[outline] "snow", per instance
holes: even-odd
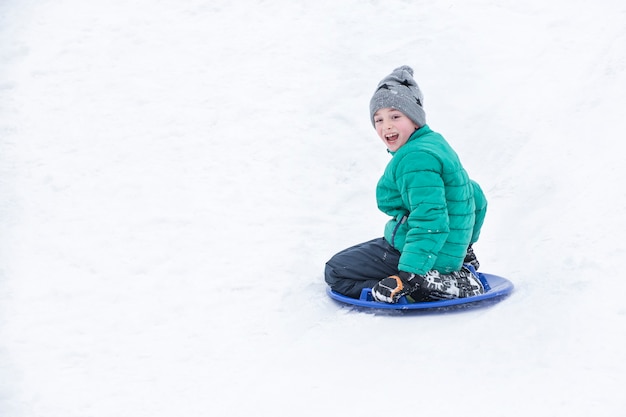
[[[626,6],[619,0],[582,0],[355,1],[171,0],[149,1],[7,0],[0,4],[0,413],[5,417],[265,416],[283,412],[300,416],[353,416],[400,415],[563,416],[620,415],[626,405],[621,390],[626,382],[626,313],[622,264],[625,257],[626,199],[623,147],[626,86]],[[516,285],[514,294],[496,305],[449,314],[404,314],[363,312],[339,305],[324,294],[323,263],[340,249],[381,235],[386,218],[375,208],[374,187],[390,157],[369,123],[368,102],[378,81],[395,67],[410,64],[424,93],[428,124],[451,141],[472,177],[482,185],[491,205],[476,251],[484,271],[509,277]]]

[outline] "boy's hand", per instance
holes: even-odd
[[[383,279],[372,288],[372,296],[376,301],[390,303],[397,303],[400,298],[416,290],[417,288],[417,282],[410,282],[417,276],[414,274],[401,271],[397,275],[393,275]]]
[[[463,263],[466,264],[471,264],[477,272],[478,268],[479,270],[480,264],[473,250],[472,244],[470,244],[467,250],[467,252]]]

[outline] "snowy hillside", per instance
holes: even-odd
[[[376,1],[148,1],[9,0],[0,2],[0,415],[6,417],[270,416],[280,412],[301,416],[458,415],[498,417],[620,415],[626,405],[620,391],[626,383],[626,312],[621,265],[626,256],[626,169],[623,150],[626,98],[626,6],[623,1]],[[424,94],[427,122],[456,148],[471,176],[483,186],[491,206],[476,250],[484,271],[509,277],[517,286],[513,296],[489,307],[448,314],[372,314],[341,306],[324,295],[323,262],[343,248],[381,235],[386,218],[376,209],[373,189],[389,158],[368,120],[368,102],[379,79],[401,64],[411,65]]]

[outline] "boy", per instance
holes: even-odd
[[[380,82],[370,102],[370,117],[373,125],[392,157],[377,185],[376,196],[379,209],[391,217],[384,230],[384,236],[341,251],[326,263],[325,280],[332,289],[347,296],[358,298],[363,288],[372,288],[372,296],[378,302],[396,303],[403,295],[418,301],[467,297],[482,294],[485,288],[478,275],[465,262],[477,269],[479,265],[470,246],[478,240],[485,214],[487,202],[478,184],[470,180],[457,155],[441,135],[432,131],[426,123],[422,94],[413,77],[413,70],[408,66],[400,66]]]

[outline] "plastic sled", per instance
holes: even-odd
[[[327,287],[327,294],[333,299],[340,302],[361,307],[377,309],[406,310],[418,310],[442,308],[477,302],[506,296],[510,294],[514,287],[513,283],[505,278],[496,275],[484,273],[479,273],[482,280],[487,282],[485,293],[476,296],[463,298],[422,302],[410,302],[404,297],[400,298],[398,303],[393,304],[375,301],[372,297],[370,288],[363,289],[359,299],[351,298],[336,292]]]

